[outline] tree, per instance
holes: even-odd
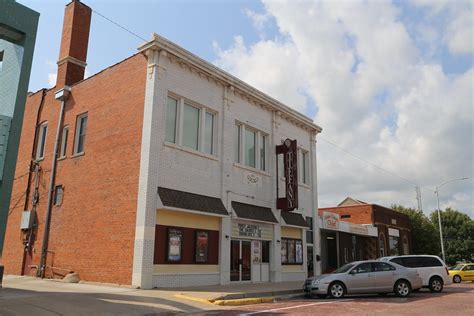
[[[413,254],[425,254],[440,255],[440,249],[439,234],[435,226],[423,212],[412,208],[406,208],[402,206],[398,205],[392,205],[392,209],[405,214],[409,216],[412,228],[411,229],[412,251]]]
[[[465,260],[468,261],[474,260],[474,220],[469,217],[468,215],[453,209],[449,208],[441,212],[441,219],[443,234],[446,262],[450,264]],[[437,211],[430,214],[431,221],[435,226],[439,235],[439,228]]]

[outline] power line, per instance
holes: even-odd
[[[432,189],[419,186],[419,184],[411,180],[385,169],[361,157],[354,154],[342,147],[329,140],[319,136],[318,138],[337,148],[347,154],[367,164],[372,166],[377,169],[384,172],[401,179],[415,186],[426,190],[432,193],[434,190]]]
[[[147,40],[139,35],[123,26],[107,17],[93,9],[92,8],[92,12],[93,12],[106,20],[120,28],[134,36],[146,42],[147,42]]]

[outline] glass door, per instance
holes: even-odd
[[[231,240],[230,280],[233,281],[250,281],[251,279],[251,241],[235,240]]]
[[[241,264],[242,262],[241,269],[241,281],[250,281],[251,279],[251,242],[249,241],[241,241]]]
[[[231,240],[231,244],[230,273],[230,280],[233,281],[240,281],[240,241],[238,240]]]

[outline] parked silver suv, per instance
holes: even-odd
[[[309,278],[304,283],[304,291],[308,294],[315,294],[323,298],[328,295],[332,298],[341,298],[346,294],[378,293],[382,295],[393,292],[400,297],[407,297],[411,291],[421,288],[422,281],[417,272],[412,269],[408,269],[402,266],[396,264],[372,260],[370,261],[360,261],[349,263],[341,267],[330,274],[326,274]]]
[[[385,257],[378,259],[382,261],[395,263],[403,266],[407,268],[412,268],[417,270],[423,281],[423,287],[427,287],[433,292],[442,292],[444,285],[452,284],[452,279],[450,278],[448,269],[444,262],[439,257],[431,255],[404,255],[402,256],[397,256]]]

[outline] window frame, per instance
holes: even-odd
[[[85,146],[87,133],[88,121],[88,112],[85,112],[78,115],[77,114],[76,121],[73,151],[73,157],[85,154]],[[81,124],[80,123],[85,117],[86,119],[85,132],[81,135],[80,132]],[[82,151],[80,152],[78,151],[80,138],[83,134],[83,138]]]
[[[310,182],[311,174],[310,170],[309,151],[302,148],[299,148],[298,152],[299,158],[299,169],[300,171],[298,177],[299,175],[299,184],[304,184],[302,185],[310,186]],[[306,158],[308,160],[305,160],[305,156]]]
[[[48,121],[43,121],[38,127],[38,132],[36,150],[35,157],[36,161],[40,161],[44,159],[47,139],[48,129]]]
[[[282,237],[281,240],[281,245],[280,247],[286,246],[286,261],[283,261],[283,255],[281,258],[281,264],[284,265],[303,265],[304,263],[304,247],[302,239],[290,238]],[[302,253],[301,258],[301,262],[298,261],[297,250],[297,244],[300,243],[301,245],[301,249]],[[294,262],[290,262],[290,248],[289,246],[290,242],[294,244],[292,257],[294,258]]]
[[[217,139],[218,133],[218,112],[214,110],[188,99],[169,92],[166,101],[166,111],[164,116],[165,122],[165,133],[164,142],[167,144],[171,144],[180,148],[208,156],[216,157],[218,152],[218,143]],[[198,123],[197,149],[183,145],[184,123],[184,111],[185,105],[188,106],[193,107],[199,110]],[[170,98],[177,101],[177,106],[175,120],[175,142],[167,141],[166,128],[168,117],[168,99]],[[211,154],[207,152],[205,147],[206,141],[206,135],[205,130],[207,126],[206,121],[206,114],[210,114],[213,118],[212,123],[212,134],[211,146],[212,152]]]
[[[234,143],[234,151],[236,150],[240,151],[237,153],[234,152],[234,163],[244,167],[249,168],[258,172],[268,173],[269,168],[268,164],[269,142],[269,133],[265,132],[243,122],[236,120],[235,123],[234,133],[238,134],[233,136],[234,142],[239,142],[236,144]],[[250,166],[252,165],[246,163],[245,154],[245,147],[246,143],[245,138],[245,134],[246,130],[250,131],[255,133],[255,152],[254,156],[255,162],[255,166]],[[265,142],[263,150],[264,156],[262,161],[262,146],[261,148],[262,138]]]
[[[54,187],[54,196],[53,205],[56,206],[61,206],[63,201],[64,191],[64,186],[60,184]],[[59,188],[61,191],[60,199],[58,202],[58,192]]]
[[[69,133],[69,125],[64,125],[66,126],[63,126],[61,134],[61,145],[60,149],[59,156],[60,159],[68,157],[67,156],[67,144]]]

